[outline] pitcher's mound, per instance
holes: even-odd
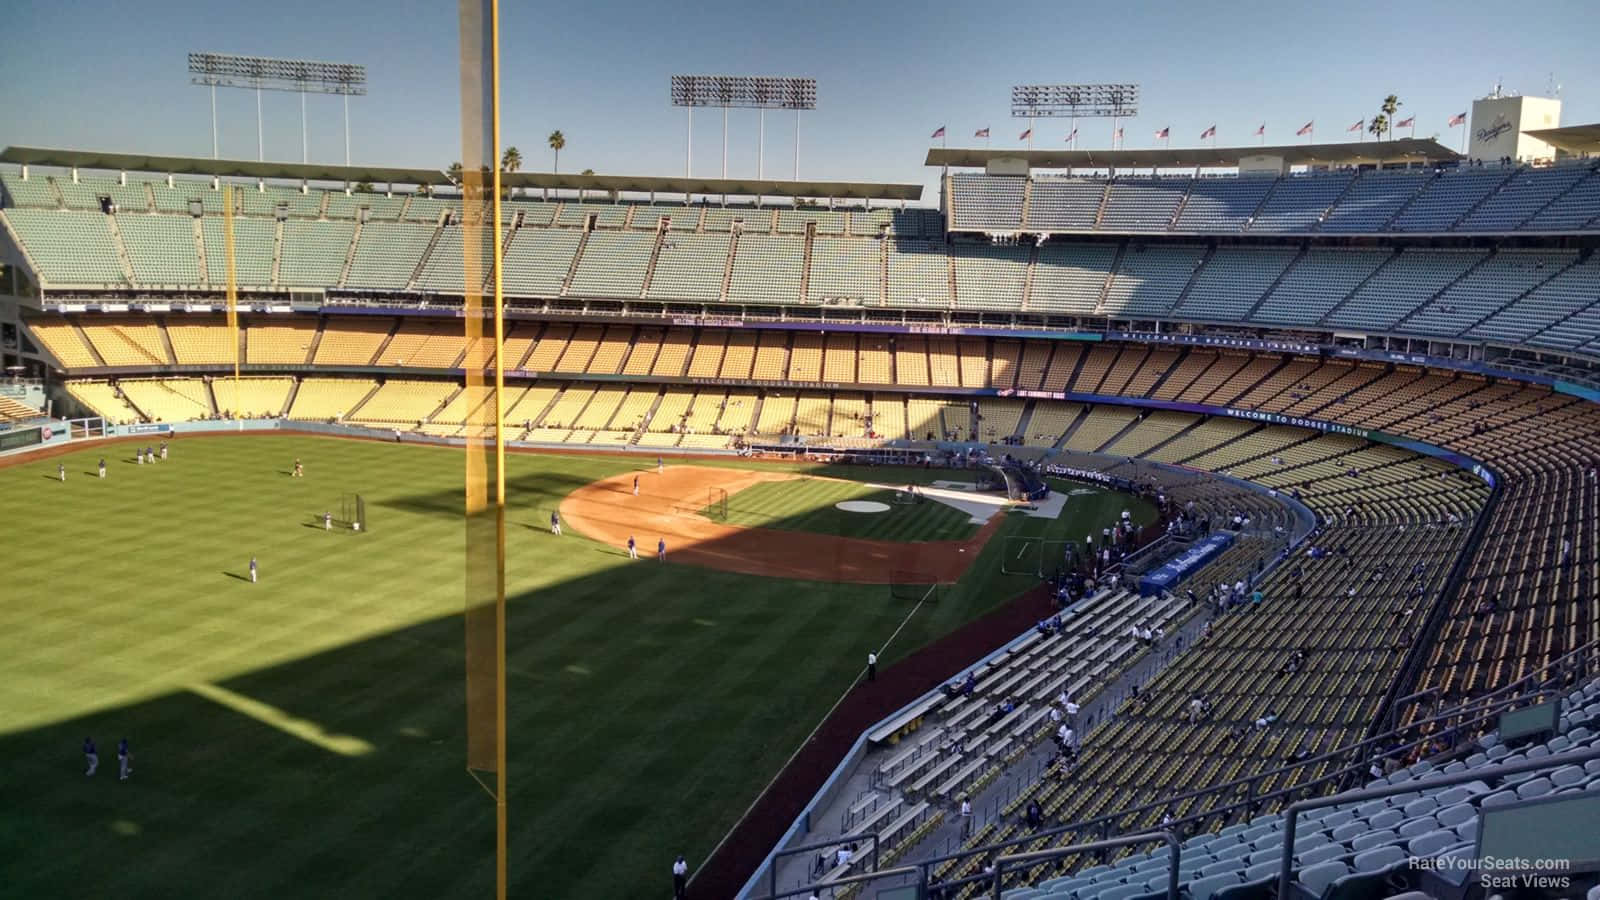
[[[837,509],[848,512],[863,513],[881,513],[889,511],[891,507],[887,504],[878,501],[862,500],[845,500],[834,504]]]

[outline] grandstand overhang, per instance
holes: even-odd
[[[1600,123],[1546,129],[1528,130],[1522,133],[1553,146],[1566,153],[1576,156],[1600,154]]]
[[[441,170],[363,166],[351,166],[164,156],[12,146],[0,151],[0,162],[74,169],[150,172],[179,175],[349,183],[399,184],[436,186],[450,183]],[[623,193],[805,198],[916,202],[922,197],[922,184],[705,178],[592,174],[526,173],[502,173],[502,184],[511,188],[589,191],[613,194]]]
[[[1040,150],[992,148],[930,148],[924,163],[929,166],[998,169],[1025,167],[1031,169],[1162,169],[1237,168],[1252,158],[1271,158],[1281,160],[1283,165],[1346,166],[1457,162],[1463,157],[1431,139],[1403,139],[1382,141],[1327,144],[1301,144],[1270,146],[1163,148],[1110,150]]]
[[[438,170],[388,167],[327,165],[323,164],[255,161],[149,155],[11,146],[0,152],[0,162],[77,169],[150,172],[171,174],[350,183],[362,182],[413,185],[439,185],[447,182],[445,174]]]
[[[696,195],[768,196],[797,198],[875,200],[911,202],[921,199],[923,185],[916,184],[804,181],[764,179],[736,179],[546,173],[502,173],[501,184],[516,188],[592,191],[608,193],[638,193]]]

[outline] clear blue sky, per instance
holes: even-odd
[[[684,171],[685,112],[668,105],[668,76],[675,73],[804,75],[818,79],[819,109],[803,116],[801,177],[885,181],[932,181],[921,162],[934,127],[948,125],[950,146],[977,144],[973,131],[992,125],[995,146],[1015,146],[1023,125],[1009,116],[1009,87],[1016,83],[1135,81],[1142,84],[1141,115],[1126,124],[1127,147],[1154,146],[1154,130],[1171,125],[1173,146],[1198,144],[1201,131],[1215,122],[1221,143],[1253,144],[1255,127],[1265,121],[1268,142],[1292,142],[1294,129],[1315,118],[1319,140],[1338,140],[1392,91],[1418,116],[1417,134],[1458,145],[1445,120],[1502,81],[1508,90],[1542,95],[1552,74],[1563,87],[1563,125],[1600,120],[1600,22],[1593,0],[1441,3],[1127,2],[1122,4],[878,2],[592,2],[549,4],[506,0],[503,12],[503,135],[522,149],[528,170],[549,170],[544,136],[558,127],[567,137],[561,170],[674,175]],[[143,2],[11,0],[0,38],[0,143],[202,156],[211,153],[206,89],[187,84],[185,53],[197,50],[355,62],[368,68],[371,94],[351,101],[352,153],[358,163],[443,167],[460,156],[456,64],[458,33],[454,2]],[[255,158],[253,93],[219,90],[222,156]],[[299,104],[294,94],[267,94],[265,151],[268,159],[300,159]],[[344,158],[338,98],[309,98],[311,158],[334,163]],[[754,176],[757,114],[736,110],[730,116],[729,174]],[[695,120],[695,173],[714,176],[720,168],[721,113],[701,110]],[[792,168],[793,114],[767,116],[768,173],[787,177]],[[1110,122],[1081,120],[1080,147],[1109,147]],[[1035,147],[1061,146],[1067,122],[1040,123]]]

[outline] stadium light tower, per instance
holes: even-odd
[[[348,101],[351,95],[365,95],[367,82],[365,69],[363,65],[199,52],[190,52],[188,56],[188,70],[191,74],[191,83],[210,87],[214,159],[218,157],[218,136],[216,106],[216,90],[217,86],[254,89],[256,95],[258,138],[258,161],[263,159],[264,145],[262,131],[261,90],[275,90],[298,93],[300,98],[302,125],[302,162],[308,162],[308,140],[306,110],[306,93],[338,94],[343,96],[345,164],[350,165]]]
[[[1040,116],[1050,117],[1071,116],[1071,131],[1076,132],[1076,117],[1108,117],[1113,119],[1113,146],[1118,120],[1137,115],[1140,89],[1138,84],[1123,83],[1119,84],[1079,84],[1023,85],[1013,86],[1011,102],[1013,118],[1028,118],[1031,133],[1034,118]]]
[[[758,177],[764,177],[764,112],[769,109],[787,109],[796,111],[794,163],[794,178],[798,181],[800,111],[816,109],[816,81],[812,78],[761,76],[675,75],[669,80],[672,105],[686,107],[688,112],[688,144],[686,148],[686,177],[692,175],[692,116],[695,107],[722,108],[723,114],[722,178],[727,178],[727,116],[729,108],[755,108],[761,111],[758,142]]]

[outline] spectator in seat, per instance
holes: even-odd
[[[1026,808],[1025,816],[1027,824],[1030,829],[1037,830],[1043,825],[1043,811],[1037,800],[1030,800]]]

